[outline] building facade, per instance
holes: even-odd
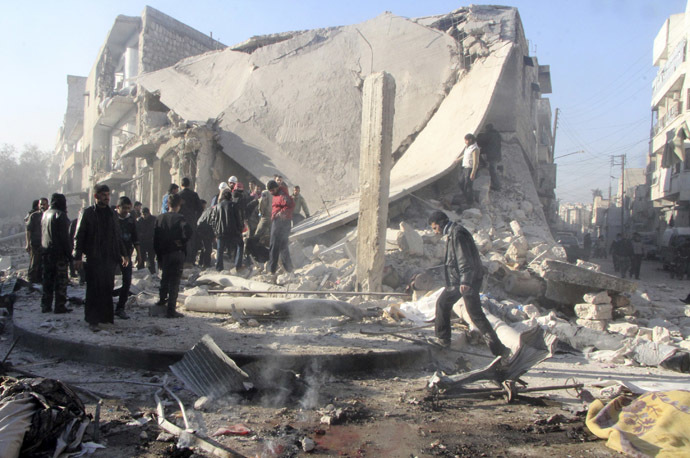
[[[647,170],[651,198],[655,206],[661,210],[661,217],[668,222],[672,217],[676,226],[690,226],[690,158],[687,153],[690,145],[687,140],[689,136],[688,123],[690,119],[690,79],[686,77],[688,72],[688,39],[690,35],[690,12],[686,5],[686,12],[670,16],[663,24],[654,41],[653,63],[658,69],[652,88],[652,128]]]

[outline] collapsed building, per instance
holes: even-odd
[[[549,100],[541,96],[551,92],[549,68],[530,55],[517,8],[470,6],[442,16],[409,19],[386,13],[361,24],[256,37],[228,48],[147,6],[140,18],[118,17],[87,80],[70,77],[70,105],[61,134],[59,152],[63,157],[60,177],[64,191],[87,193],[95,183],[107,183],[116,194],[125,194],[156,211],[169,185],[189,175],[202,198],[210,199],[217,191],[217,184],[231,175],[264,182],[275,173],[283,175],[290,184],[299,184],[311,209],[320,209],[303,230],[306,236],[356,219],[359,151],[363,79],[372,72],[387,71],[396,82],[391,201],[436,182],[453,169],[466,133],[478,133],[487,122],[502,133],[504,156],[519,163],[518,169],[527,172],[515,178],[538,213],[552,214],[555,181]],[[83,84],[83,114],[70,107]],[[516,169],[510,165],[503,170],[509,176]]]

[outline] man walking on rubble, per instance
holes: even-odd
[[[510,352],[502,343],[483,312],[479,295],[484,273],[484,269],[480,259],[478,250],[471,234],[459,223],[451,222],[446,214],[440,211],[435,211],[428,217],[428,222],[435,233],[446,236],[445,269],[446,287],[439,297],[436,305],[435,332],[440,344],[447,347],[451,342],[451,329],[450,318],[453,305],[461,298],[464,298],[465,307],[470,318],[475,326],[479,329],[493,354],[507,358]]]
[[[291,273],[293,268],[289,252],[289,237],[292,221],[292,215],[295,204],[289,195],[286,185],[280,185],[274,180],[270,180],[267,184],[267,188],[272,197],[270,244],[269,250],[270,254],[269,264],[273,282],[276,281],[279,257],[286,272]]]
[[[179,291],[179,287],[185,260],[185,247],[192,234],[192,229],[185,220],[184,216],[179,213],[182,201],[179,195],[175,194],[170,196],[168,203],[169,212],[157,217],[154,232],[154,249],[156,253],[161,271],[161,278],[158,305],[167,305],[166,318],[176,318],[184,316],[175,310]]]
[[[56,315],[73,311],[66,307],[67,299],[68,271],[72,255],[72,245],[70,236],[70,221],[67,215],[66,197],[62,194],[56,193],[51,196],[50,208],[43,215],[41,222],[42,233],[43,267],[43,290],[41,304],[41,312],[47,313],[53,310]],[[55,308],[51,306],[55,297]]]
[[[49,207],[47,198],[43,197],[38,200],[38,208],[34,209],[32,205],[32,212],[25,218],[26,226],[26,250],[30,256],[30,262],[28,270],[28,280],[32,283],[41,283],[43,280],[42,259],[41,236],[42,227],[41,220],[44,213]]]
[[[632,243],[633,253],[631,259],[630,277],[635,277],[635,279],[639,279],[640,271],[642,262],[644,255],[644,246],[640,235],[637,231],[633,235]]]
[[[169,210],[169,204],[168,200],[171,195],[179,193],[179,187],[177,184],[173,183],[169,186],[168,193],[163,197],[161,207],[161,214],[167,213]]]
[[[493,124],[487,124],[484,131],[477,136],[477,143],[481,149],[481,151],[487,161],[491,180],[491,189],[497,191],[501,188],[497,169],[502,157],[501,152],[501,137],[499,132],[494,129]]]
[[[86,255],[86,260],[83,262],[86,280],[85,319],[94,333],[100,331],[99,323],[113,323],[114,315],[112,293],[114,286],[114,273],[119,262],[126,267],[129,262],[125,248],[121,238],[120,229],[114,212],[109,205],[110,201],[110,191],[108,185],[95,185],[94,190],[95,204],[82,210],[78,221],[75,235],[74,246],[75,269],[79,269],[82,265],[82,257]]]
[[[480,150],[476,142],[476,137],[472,134],[467,134],[465,137],[465,142],[466,146],[458,159],[455,161],[461,161],[461,167],[459,179],[459,185],[462,191],[467,204],[470,206],[474,204],[473,183],[475,179],[479,163],[479,158]]]

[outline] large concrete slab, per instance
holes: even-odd
[[[454,168],[454,163],[464,146],[464,136],[468,133],[477,132],[482,124],[489,110],[497,83],[513,48],[512,44],[506,43],[503,47],[480,61],[475,62],[471,70],[462,75],[426,126],[419,134],[404,155],[394,166],[391,172],[391,179],[389,201],[394,201],[436,180]],[[293,230],[292,239],[307,238],[356,219],[358,211],[358,197],[354,195],[339,201],[337,205],[329,208],[330,215],[322,214],[315,216]]]
[[[544,260],[536,270],[547,282],[552,281],[588,288],[588,292],[593,292],[603,290],[632,293],[637,289],[636,283],[628,280],[604,273],[591,270],[561,261],[551,260]]]
[[[368,74],[379,71],[389,72],[397,82],[395,105],[396,117],[393,128],[393,151],[407,144],[425,126],[455,80],[460,66],[456,41],[449,35],[388,12],[362,24],[303,32],[288,40],[262,47],[249,54],[230,49],[184,60],[172,67],[141,76],[138,81],[146,90],[160,93],[161,101],[187,120],[202,121],[219,118],[219,143],[225,152],[255,176],[265,179],[278,171],[292,184],[299,184],[311,209],[323,209],[323,201],[334,202],[357,191],[358,175],[362,82]]]

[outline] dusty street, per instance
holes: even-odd
[[[360,372],[337,376],[319,371],[308,379],[310,389],[301,397],[287,397],[268,392],[252,397],[229,396],[198,411],[191,408],[197,398],[169,373],[130,370],[66,361],[51,360],[17,346],[8,358],[11,364],[40,375],[59,379],[87,389],[102,397],[98,442],[105,446],[96,456],[110,457],[133,456],[187,456],[173,453],[173,437],[162,432],[150,418],[155,409],[154,392],[166,376],[172,379],[169,384],[184,402],[191,427],[202,435],[211,435],[219,429],[239,424],[251,431],[247,434],[214,437],[218,442],[244,456],[306,456],[301,446],[302,439],[311,438],[317,447],[309,453],[318,456],[540,456],[611,456],[615,455],[583,427],[585,407],[573,390],[530,393],[508,405],[503,398],[431,399],[425,389],[426,380],[438,369],[454,372],[461,367],[480,368],[488,359],[445,350],[430,350],[428,362],[413,369]],[[687,376],[662,369],[615,365],[595,362],[580,356],[559,354],[532,369],[524,378],[530,387],[580,382],[596,397],[600,392],[590,384],[607,379],[657,381],[689,381]],[[686,295],[690,282],[670,279],[657,262],[644,262],[639,287],[658,303],[673,303]],[[166,414],[170,420],[183,425],[178,406],[172,402],[167,405]],[[5,329],[0,352],[6,352],[13,341],[11,329]],[[460,347],[457,341],[452,348],[489,355],[484,346]],[[89,413],[95,414],[96,401],[83,395]],[[602,270],[612,272],[611,261],[602,261]],[[117,321],[116,326],[127,326],[126,322]]]

